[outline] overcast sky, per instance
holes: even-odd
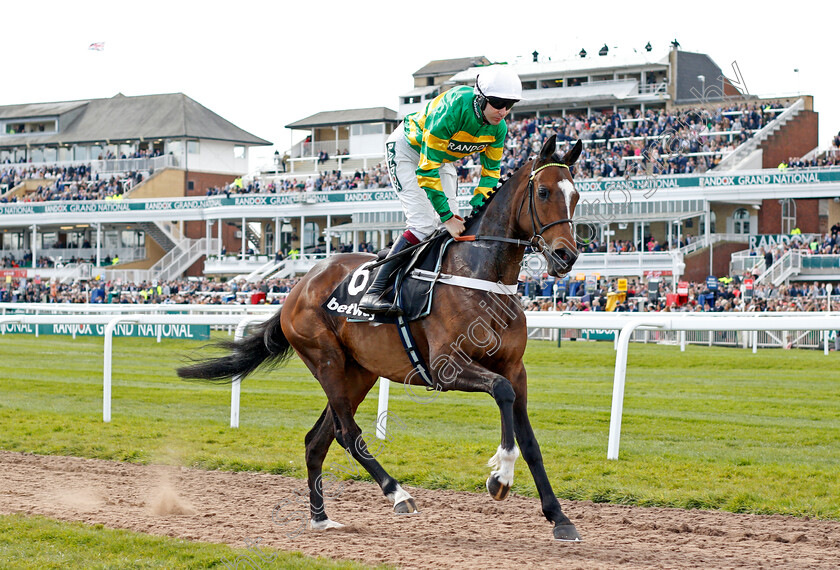
[[[281,152],[304,135],[283,126],[321,111],[381,106],[398,110],[398,95],[413,88],[411,74],[431,60],[483,55],[495,61],[514,61],[536,50],[544,57],[563,60],[584,48],[594,55],[602,45],[640,51],[647,42],[660,49],[676,38],[684,50],[709,54],[730,78],[732,61],[736,61],[749,92],[756,95],[812,93],[820,116],[819,144],[824,147],[840,129],[840,81],[837,70],[836,9],[824,4],[763,3],[756,8],[745,3],[708,1],[688,7],[680,2],[519,2],[507,1],[431,2],[296,0],[209,2],[144,0],[140,1],[46,1],[3,3],[0,48],[5,60],[0,105],[110,97],[119,92],[129,96],[181,92],[249,132],[273,142]],[[105,42],[103,52],[88,49],[93,42]],[[257,152],[268,157],[274,148]]]

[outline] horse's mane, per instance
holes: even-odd
[[[514,171],[507,174],[500,178],[496,186],[488,194],[482,205],[472,211],[470,215],[465,218],[465,231],[470,229],[471,225],[481,218],[483,214],[492,200],[517,173],[522,169],[530,165],[532,161],[538,158],[533,156],[527,161]],[[562,158],[559,154],[555,153],[548,162],[562,162]]]

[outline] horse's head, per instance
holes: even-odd
[[[544,144],[537,157],[531,161],[531,166],[527,181],[521,180],[518,190],[522,195],[517,212],[517,223],[522,234],[530,236],[535,248],[541,251],[546,257],[548,273],[556,277],[562,276],[570,271],[579,254],[577,249],[572,219],[579,197],[569,168],[577,161],[582,149],[582,144],[580,140],[562,157],[556,154],[556,138],[553,134]]]

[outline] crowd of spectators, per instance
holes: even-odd
[[[249,283],[243,280],[222,282],[205,279],[180,279],[160,283],[108,281],[58,283],[54,280],[13,278],[10,282],[0,282],[0,302],[92,303],[149,304],[156,303],[169,304],[279,304],[299,279],[272,279]]]
[[[503,163],[507,170],[514,170],[524,164],[530,154],[539,150],[547,137],[555,133],[559,143],[572,143],[579,139],[584,142],[583,152],[576,165],[574,174],[576,178],[604,178],[644,174],[668,174],[704,172],[714,167],[728,151],[733,150],[774,118],[781,105],[741,104],[707,110],[702,108],[674,110],[650,109],[645,111],[596,113],[588,116],[571,114],[561,117],[543,117],[510,122]],[[466,181],[476,176],[476,172],[469,172]]]
[[[525,274],[520,282],[520,296],[524,307],[530,310],[552,310],[554,299],[559,296],[556,310],[577,311],[792,311],[826,311],[827,305],[825,283],[800,284],[795,282],[785,285],[757,284],[748,300],[742,293],[742,283],[746,288],[745,279],[755,279],[765,268],[770,266],[789,250],[796,249],[804,255],[840,255],[840,223],[833,225],[826,234],[809,236],[793,235],[790,240],[768,248],[760,247],[749,252],[757,258],[763,257],[764,264],[751,266],[744,274],[722,277],[718,291],[711,291],[706,283],[689,283],[687,295],[679,298],[668,279],[659,279],[656,300],[648,303],[648,284],[631,279],[624,300],[611,302],[610,296],[618,293],[615,280],[597,282],[595,290],[587,293],[585,283],[567,278],[554,290],[554,281]],[[835,294],[840,294],[840,287],[835,287]],[[839,298],[833,307],[840,308]],[[647,243],[648,250],[656,240]]]
[[[721,278],[716,289],[710,289],[708,283],[689,282],[686,294],[677,294],[668,278],[658,279],[653,288],[654,294],[650,294],[648,280],[629,279],[627,291],[622,295],[617,290],[616,280],[601,280],[592,291],[586,291],[584,282],[572,282],[558,288],[559,294],[555,296],[553,291],[543,282],[531,280],[529,288],[520,283],[520,302],[525,310],[550,311],[556,306],[557,311],[674,312],[759,312],[776,311],[780,312],[801,311],[810,312],[827,310],[827,291],[825,282],[798,283],[776,286],[765,284],[756,285],[751,294],[747,292],[743,277]],[[835,288],[832,295],[832,310],[840,309],[840,295]],[[533,291],[549,294],[541,295],[530,295]]]
[[[37,180],[41,182],[36,188],[22,196],[7,196],[8,191],[0,196],[0,203],[17,203],[40,202],[58,200],[91,200],[118,199],[145,178],[142,172],[138,172],[102,177],[91,169],[90,165],[62,166],[21,166],[8,166],[0,169],[0,185],[4,185],[10,190],[26,180]]]
[[[291,177],[268,182],[263,182],[258,179],[247,181],[238,180],[223,186],[207,187],[206,196],[224,195],[228,197],[233,194],[277,194],[297,192],[341,191],[389,188],[391,184],[385,164],[379,164],[366,169],[357,169],[352,172],[344,172],[337,170],[325,171],[318,175],[304,178]]]
[[[816,153],[814,157],[810,158],[801,158],[792,157],[788,159],[787,163],[783,163],[779,165],[780,169],[792,168],[796,169],[807,168],[820,168],[831,167],[840,165],[840,133],[833,138],[832,144],[827,151],[820,153]]]
[[[508,133],[502,163],[502,174],[516,170],[540,148],[548,136],[555,134],[562,147],[579,139],[584,142],[584,149],[575,167],[574,176],[578,179],[703,172],[712,169],[722,158],[774,118],[782,107],[777,104],[742,103],[725,107],[680,109],[669,111],[657,109],[611,112],[522,119],[508,122]],[[140,172],[102,178],[88,166],[60,167],[38,167],[16,164],[0,168],[0,185],[12,188],[27,178],[48,181],[24,197],[0,197],[0,202],[32,202],[52,200],[89,200],[117,198],[144,179]],[[259,194],[356,190],[390,188],[386,164],[382,163],[368,168],[351,171],[329,170],[314,176],[286,177],[270,181],[238,179],[229,185],[206,188],[206,195]],[[810,159],[790,157],[784,168],[799,168],[837,165],[840,161],[840,134],[831,150]],[[476,154],[456,162],[460,183],[475,184],[480,177],[480,163]],[[122,158],[140,158],[156,156],[159,152],[144,150]],[[317,164],[323,163],[330,158],[323,150]]]

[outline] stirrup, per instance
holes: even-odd
[[[359,308],[360,311],[373,315],[382,314],[386,316],[399,316],[403,314],[403,312],[394,302],[393,304],[386,300],[381,299],[381,295],[372,301],[365,301],[364,298],[360,301]]]

